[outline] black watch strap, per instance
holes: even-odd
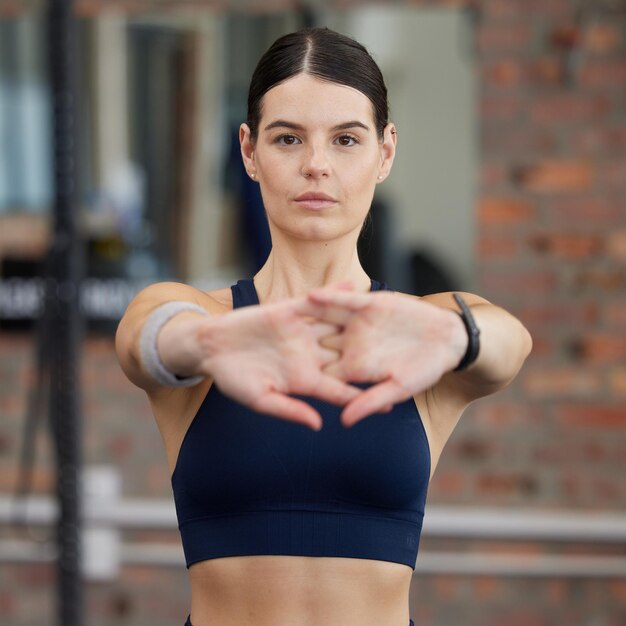
[[[458,293],[454,293],[453,297],[461,310],[460,316],[466,329],[468,336],[468,343],[466,352],[454,371],[460,371],[466,369],[469,365],[475,361],[478,356],[480,345],[479,337],[480,333],[470,309],[462,298]]]

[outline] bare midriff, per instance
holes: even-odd
[[[245,556],[213,559],[194,564],[189,569],[192,595],[191,618],[193,626],[406,626],[409,622],[409,609],[408,600],[412,569],[402,564],[362,559],[288,556]]]

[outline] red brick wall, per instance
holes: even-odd
[[[626,332],[626,15],[594,14],[579,32],[575,30],[577,0],[484,0],[477,35],[477,68],[480,78],[481,183],[476,208],[479,293],[517,314],[532,332],[536,346],[526,367],[511,388],[471,407],[447,447],[431,488],[430,503],[625,511],[626,505]],[[411,592],[412,614],[418,626],[463,624],[467,626],[615,626],[626,623],[626,580],[565,579],[561,580],[449,576],[417,576]],[[168,497],[169,484],[161,442],[142,393],[130,387],[116,365],[111,340],[91,339],[85,343],[83,372],[85,457],[88,463],[115,463],[124,476],[124,495]],[[125,568],[118,582],[88,587],[89,624],[169,625],[184,621],[189,596],[184,571]],[[0,336],[0,494],[11,490],[25,401],[21,392],[32,375],[28,338]],[[44,567],[4,566],[0,568],[0,622],[20,626],[51,624],[54,587],[50,570]],[[595,546],[510,545],[454,542],[455,550],[554,552],[599,551]],[[52,479],[46,442],[41,440],[36,489],[48,491]],[[570,75],[565,71],[569,46],[575,43],[579,64]],[[99,10],[97,0],[82,0],[78,4],[84,15]],[[451,548],[429,539],[422,550]],[[127,2],[136,8],[156,3]],[[441,0],[438,4],[465,4]]]
[[[624,462],[626,414],[625,364],[626,242],[626,17],[595,13],[576,30],[576,2],[561,0],[534,2],[481,2],[484,12],[478,35],[481,82],[482,177],[477,212],[481,294],[517,314],[534,336],[535,349],[514,387],[472,407],[451,442],[431,490],[434,501],[471,501],[607,509],[623,508],[626,501],[625,484],[616,468]],[[570,52],[579,60],[572,71],[567,71]]]
[[[482,163],[480,194],[477,205],[480,294],[520,316],[532,333],[536,347],[513,387],[471,407],[448,445],[431,487],[430,502],[592,510],[625,510],[626,501],[626,251],[626,16],[595,14],[573,38],[577,2],[564,0],[528,1],[490,1],[480,2],[484,12],[478,35]],[[412,591],[413,616],[425,624],[454,624],[544,626],[556,624],[607,625],[626,623],[626,574],[621,581],[581,579],[559,580],[442,576],[416,578]],[[568,47],[574,40],[580,63],[570,75],[566,70]],[[530,547],[531,551],[557,552],[565,548],[538,544]],[[516,545],[491,546],[494,551],[514,552]],[[570,546],[569,550],[594,551],[598,546]],[[437,547],[434,541],[425,541],[421,549]]]

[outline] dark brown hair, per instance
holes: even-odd
[[[306,28],[278,38],[261,58],[253,74],[250,85],[248,99],[248,116],[247,123],[251,130],[251,139],[256,140],[261,113],[263,96],[273,87],[290,78],[301,73],[306,73],[321,79],[351,87],[363,93],[372,103],[377,134],[382,139],[384,128],[388,122],[388,110],[387,91],[381,71],[364,46],[351,38],[326,28]]]

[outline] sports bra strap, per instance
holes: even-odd
[[[387,283],[377,281],[373,279],[371,279],[371,291],[378,291],[389,290],[389,287],[385,284]]]
[[[258,305],[259,303],[258,295],[255,288],[253,280],[249,279],[241,279],[237,281],[236,285],[231,286],[231,288],[233,299],[233,307],[234,309],[247,306]]]

